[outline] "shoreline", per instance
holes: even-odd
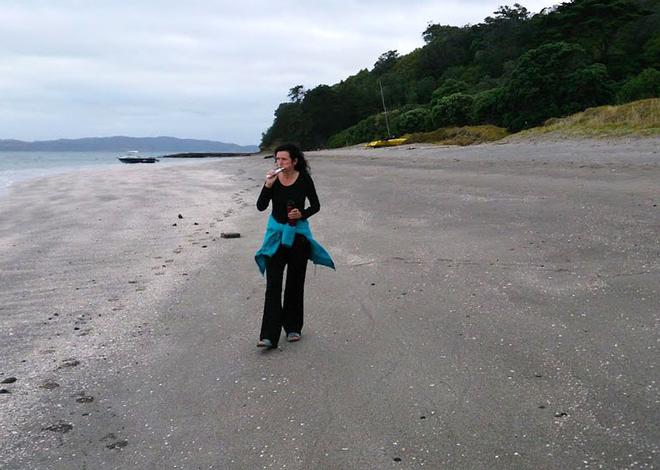
[[[3,276],[0,334],[3,344],[0,381],[16,376],[1,396],[0,465],[9,468],[154,468],[159,466],[257,468],[266,462],[289,468],[385,468],[397,457],[407,466],[512,468],[538,466],[552,454],[557,468],[581,468],[586,454],[593,465],[624,467],[657,459],[657,386],[650,382],[656,366],[652,351],[657,330],[658,280],[657,240],[660,161],[656,143],[536,143],[446,147],[329,150],[308,153],[322,211],[311,220],[316,238],[333,254],[338,271],[308,268],[306,325],[302,342],[265,354],[255,349],[265,284],[251,257],[262,239],[266,215],[253,209],[268,162],[255,157],[162,167],[118,167],[110,171],[59,175],[21,183],[0,201],[0,272]],[[220,231],[240,231],[240,239],[219,239]]]
[[[109,161],[106,163],[94,163],[79,165],[65,165],[53,167],[43,167],[7,170],[0,170],[0,198],[7,196],[11,190],[12,186],[18,184],[36,179],[46,178],[59,175],[72,174],[79,172],[88,172],[112,170],[118,168],[125,168],[124,164],[118,165],[116,161]],[[209,160],[197,159],[169,159],[164,162],[161,167],[177,165],[183,165],[209,163]],[[223,160],[236,157],[226,156]]]

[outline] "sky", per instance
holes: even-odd
[[[319,0],[315,2],[299,0],[131,0],[0,0],[0,139],[41,140],[121,135],[141,137],[166,135],[184,138],[210,139],[247,145],[259,143],[263,132],[272,124],[277,104],[287,101],[288,89],[302,84],[307,90],[321,84],[332,85],[365,68],[371,69],[381,53],[395,49],[402,55],[424,45],[421,35],[430,22],[458,26],[479,23],[502,5],[512,5],[516,1],[482,0]],[[533,13],[562,2],[538,0],[518,1]]]

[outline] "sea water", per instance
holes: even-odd
[[[108,168],[125,165],[116,158],[123,154],[119,152],[89,151],[65,152],[0,151],[0,196],[4,196],[12,184],[24,180],[85,169],[108,167]],[[205,161],[209,159],[176,159],[166,158],[152,164],[134,164],[138,165],[170,165]],[[169,154],[166,152],[140,152],[140,156],[148,157]]]

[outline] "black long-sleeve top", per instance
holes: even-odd
[[[280,223],[286,223],[288,219],[287,216],[287,205],[290,200],[293,204],[293,207],[299,209],[304,220],[320,211],[320,205],[313,181],[310,175],[305,172],[300,172],[294,183],[288,186],[283,186],[277,178],[271,188],[268,188],[264,185],[258,198],[256,206],[259,211],[263,211],[267,209],[270,201],[272,200],[272,216]],[[305,199],[309,200],[310,206],[305,209]]]

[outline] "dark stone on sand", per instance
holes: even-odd
[[[18,380],[17,379],[16,377],[8,377],[0,382],[0,383],[5,384],[9,384],[14,383]]]
[[[115,442],[106,446],[109,449],[117,449],[125,447],[128,445],[128,441],[124,440],[120,440],[120,441]]]
[[[177,225],[177,223],[174,223],[171,225],[176,227]]]
[[[76,399],[75,401],[78,403],[91,403],[94,401],[94,397],[86,395],[83,393],[81,393]]]
[[[180,219],[184,219],[183,218],[182,214],[178,214],[178,218]]]
[[[393,461],[397,462],[401,462],[403,460],[399,457],[395,457],[394,456]]]
[[[220,236],[222,237],[220,238],[240,238],[240,233],[234,232],[222,232]]]
[[[194,222],[193,225],[199,225],[199,223],[198,222]]]
[[[10,391],[6,389],[0,389],[0,394],[10,394]]]
[[[42,428],[42,430],[46,431],[50,431],[62,433],[66,433],[73,429],[73,425],[69,424],[70,423],[59,422],[59,423],[46,427]]]
[[[565,412],[558,412],[554,414],[554,417],[559,418],[568,416],[569,415]]]

